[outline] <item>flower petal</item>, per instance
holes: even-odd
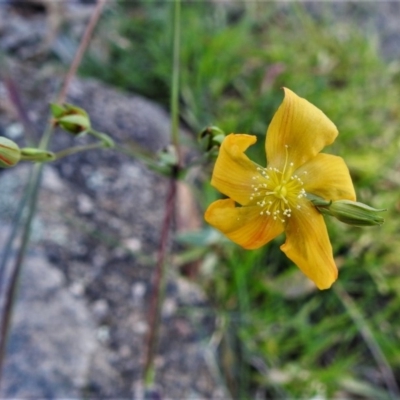
[[[284,88],[285,94],[283,102],[275,114],[267,130],[266,146],[266,150],[268,165],[282,170],[288,158],[295,169],[314,157],[326,146],[333,143],[338,134],[337,128],[322,111],[287,88]]]
[[[329,239],[325,223],[323,218],[314,207],[306,203],[302,205],[301,212],[295,212],[289,220],[286,230],[286,242],[281,246],[281,250],[301,269],[303,273],[313,281],[319,289],[326,289],[330,287],[337,278],[338,272],[333,258],[332,249]]]
[[[253,177],[259,175],[256,169],[258,165],[253,162],[244,154],[245,150],[257,140],[256,136],[243,134],[230,134],[223,140],[215,165],[212,177],[211,184],[222,193],[231,198],[242,205],[248,204],[250,200],[250,196],[253,191],[251,185],[254,184]]]
[[[356,197],[355,191],[349,171],[344,161],[341,157],[321,153],[298,169],[296,173],[304,183],[304,187],[307,193],[313,194],[321,197],[326,200],[343,200],[343,199],[355,201]]]
[[[205,219],[208,223],[216,228],[226,235],[229,239],[247,249],[255,249],[264,245],[284,231],[284,228],[282,223],[269,217],[260,215],[260,208],[257,206],[239,207],[235,207],[235,202],[230,199],[226,199],[213,202],[206,211],[205,215]]]

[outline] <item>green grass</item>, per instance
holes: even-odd
[[[372,333],[372,343],[379,348],[400,385],[400,309],[399,185],[400,109],[399,105],[400,67],[398,63],[387,64],[380,58],[374,37],[367,38],[352,21],[337,20],[328,7],[324,17],[317,21],[301,6],[289,2],[284,11],[271,2],[249,2],[226,8],[220,2],[213,6],[204,2],[183,2],[182,7],[182,28],[180,90],[181,120],[195,133],[208,124],[217,125],[227,132],[256,134],[260,139],[250,154],[261,164],[265,164],[264,141],[266,129],[283,96],[281,87],[286,86],[322,109],[339,128],[340,136],[327,151],[342,156],[349,166],[360,201],[379,208],[387,208],[385,224],[381,227],[360,229],[327,219],[331,240],[340,270],[340,290],[316,291],[279,249],[283,237],[256,251],[244,251],[228,241],[217,242],[208,248],[198,280],[207,292],[216,311],[225,322],[219,327],[223,335],[219,356],[221,371],[234,398],[253,398],[257,392],[263,398],[311,398],[318,395],[322,398],[390,398],[379,364],[363,334],[365,328]],[[106,58],[96,60],[94,51],[86,60],[84,71],[123,89],[140,93],[168,107],[172,66],[171,54],[172,44],[171,8],[169,3],[144,2],[133,8],[123,2],[119,10],[104,21],[109,36],[114,38],[106,44]],[[208,183],[212,169],[212,164],[203,167],[200,201],[203,209],[219,195]],[[343,297],[343,292],[349,295],[362,319],[358,324]],[[205,227],[198,237],[208,238],[209,228]]]

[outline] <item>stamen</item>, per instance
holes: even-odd
[[[288,145],[285,145],[285,162],[282,174],[284,177],[286,169],[288,160]]]
[[[306,193],[303,186],[303,182],[297,174],[290,175],[295,163],[289,161],[289,146],[285,145],[286,156],[283,171],[271,166],[264,168],[257,166],[256,169],[258,173],[251,179],[256,182],[251,187],[252,191],[249,197],[249,201],[254,205],[260,208],[259,215],[272,217],[273,220],[286,223],[292,215],[292,210],[296,211],[301,209],[301,205],[299,204],[299,200],[305,197]],[[308,172],[304,171],[302,173],[306,174]]]

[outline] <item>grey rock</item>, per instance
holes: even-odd
[[[95,326],[83,298],[77,298],[64,289],[64,278],[61,272],[53,267],[46,259],[45,255],[39,252],[28,257],[23,270],[19,292],[12,319],[12,330],[9,338],[2,382],[1,398],[22,398],[31,399],[44,398],[77,397],[86,383],[86,377],[94,351],[98,346],[95,334]]]

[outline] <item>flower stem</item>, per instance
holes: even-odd
[[[58,160],[67,156],[69,156],[75,154],[79,152],[96,149],[103,148],[104,148],[103,142],[102,144],[98,142],[96,143],[68,148],[64,150],[58,151],[60,152],[55,153],[56,159]]]
[[[149,332],[146,344],[146,355],[143,373],[145,386],[150,387],[154,380],[154,358],[156,351],[160,322],[160,311],[163,298],[163,287],[165,260],[167,255],[167,249],[168,235],[174,211],[176,194],[176,180],[179,174],[181,162],[179,138],[179,75],[180,41],[180,0],[174,0],[174,25],[173,48],[173,63],[171,100],[170,104],[171,110],[171,138],[177,154],[177,165],[173,168],[169,182],[169,189],[166,201],[165,211],[161,234],[161,238],[158,253],[158,258],[153,279],[153,289],[151,299],[148,324],[149,328]]]
[[[165,260],[167,253],[168,234],[172,219],[175,204],[176,190],[176,181],[174,177],[171,177],[166,203],[165,213],[162,227],[160,244],[158,252],[157,262],[153,278],[152,287],[153,289],[151,299],[148,324],[149,328],[149,333],[147,337],[146,348],[147,353],[146,355],[143,375],[146,386],[150,386],[153,382],[154,372],[154,356],[155,356],[159,330],[163,288]]]
[[[85,53],[92,36],[94,30],[101,15],[102,10],[107,0],[98,0],[96,6],[81,40],[75,56],[69,69],[58,97],[57,103],[64,103],[68,88],[72,79],[75,75]]]
[[[173,49],[173,63],[172,82],[171,101],[170,105],[171,109],[171,130],[172,142],[175,147],[178,157],[178,164],[180,164],[181,156],[180,152],[179,127],[179,84],[180,62],[180,24],[181,4],[181,0],[174,0],[174,26]]]
[[[43,165],[37,163],[34,167],[33,175],[30,181],[26,192],[28,197],[28,215],[25,221],[22,234],[21,243],[15,263],[10,273],[9,281],[5,291],[5,302],[1,317],[0,344],[0,380],[5,353],[7,340],[9,332],[9,328],[19,280],[21,273],[23,261],[24,260],[28,245],[32,220],[36,210],[39,187],[39,183]]]

